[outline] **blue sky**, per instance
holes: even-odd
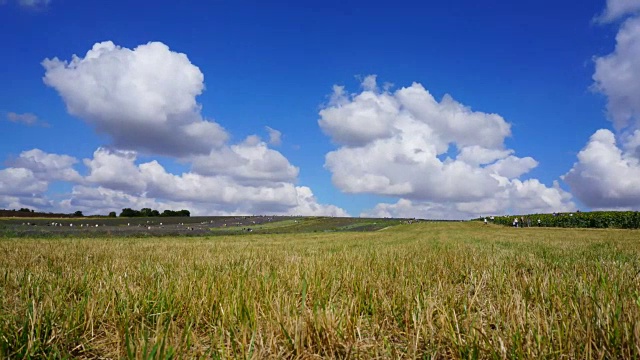
[[[138,1],[8,0],[1,2],[0,68],[0,208],[27,207],[47,211],[102,213],[127,207],[187,208],[200,215],[252,213],[460,218],[491,214],[640,208],[640,133],[638,129],[640,94],[640,45],[639,0],[532,2],[456,0],[444,3],[398,2],[391,5],[360,1],[284,2],[223,1],[178,3]]]

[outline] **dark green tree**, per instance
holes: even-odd
[[[140,211],[134,210],[130,208],[124,208],[120,214],[120,217],[137,217],[141,216],[141,215]]]
[[[171,210],[167,210],[169,209],[165,210],[164,210],[162,214],[161,215],[161,216],[166,217],[176,216],[174,214],[175,212]]]
[[[142,208],[140,211],[140,212],[143,217],[148,217],[152,216],[152,209],[150,208]]]

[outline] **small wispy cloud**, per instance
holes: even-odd
[[[611,23],[630,16],[634,16],[640,13],[640,0],[607,0],[607,4],[606,8],[603,13],[595,17],[593,20],[596,23],[602,24]]]
[[[13,1],[9,0],[0,0],[0,6],[6,5],[10,3],[12,4],[16,4],[20,7],[25,9],[38,10],[42,10],[47,8],[52,1],[53,0],[17,0]]]
[[[35,114],[29,113],[20,114],[13,112],[8,112],[6,118],[10,121],[16,123],[23,124],[29,126],[35,126],[50,127],[50,125],[46,122],[39,120]]]
[[[279,131],[268,126],[266,126],[266,129],[269,135],[269,144],[274,146],[278,146],[281,145],[282,141],[282,133]]]
[[[31,8],[37,8],[35,9],[46,8],[51,2],[51,0],[18,0],[19,5],[24,7]]]

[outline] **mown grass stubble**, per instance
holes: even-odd
[[[309,358],[313,357],[408,358],[558,358],[640,358],[640,271],[638,232],[619,230],[515,229],[471,223],[428,223],[402,226],[372,233],[304,234],[196,238],[0,240],[0,356],[5,357],[126,357]]]

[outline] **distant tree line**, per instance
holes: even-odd
[[[164,210],[161,214],[158,210],[154,210],[150,208],[143,208],[140,210],[134,210],[130,208],[123,208],[119,216],[122,217],[190,217],[190,211],[185,209],[177,211],[169,210]],[[76,211],[71,214],[53,213],[49,212],[49,213],[40,212],[27,208],[20,208],[19,210],[13,209],[14,210],[0,209],[0,217],[50,217],[48,218],[56,217],[60,218],[79,217],[85,217],[82,211]],[[114,210],[107,215],[109,217],[116,217],[117,215]],[[91,217],[101,217],[105,215],[91,215]]]
[[[69,218],[75,216],[72,214],[55,213],[47,212],[49,213],[41,212],[27,208],[21,208],[17,210],[15,209],[8,210],[10,209],[0,209],[0,217],[17,217],[32,218],[36,217],[51,218]]]
[[[129,208],[124,208],[119,216],[122,217],[190,217],[190,210],[181,210],[177,211],[169,210],[165,210],[161,213],[157,210],[149,208],[143,208],[140,210],[136,210]]]
[[[497,224],[509,226],[513,226],[514,219],[519,218],[520,226],[524,226],[523,222],[530,226],[551,227],[580,228],[607,228],[630,229],[640,229],[640,212],[634,211],[605,211],[583,212],[577,211],[573,213],[533,214],[528,215],[500,216],[496,216],[491,221]],[[483,220],[482,217],[476,220]]]

